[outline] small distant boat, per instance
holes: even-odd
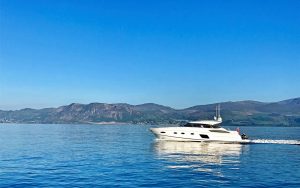
[[[235,143],[249,143],[248,136],[244,134],[240,134],[239,129],[232,131],[221,127],[222,119],[220,113],[220,104],[216,108],[216,114],[213,120],[209,120],[191,121],[182,126],[176,127],[172,127],[150,128],[150,129],[157,138],[161,140],[180,141],[205,142],[212,142]]]

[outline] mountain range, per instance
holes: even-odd
[[[80,104],[74,103],[56,108],[33,109],[29,108],[18,110],[12,110],[8,111],[0,110],[0,123],[14,123],[59,124],[77,124],[81,123],[88,124],[104,124],[115,123],[138,124],[179,124],[185,121],[203,119],[212,119],[215,113],[215,108],[217,104],[221,104],[221,112],[223,120],[223,124],[228,125],[239,125],[237,126],[247,125],[270,126],[270,125],[281,126],[300,126],[300,98],[291,99],[277,102],[261,102],[246,100],[248,101],[226,102],[204,105],[199,105],[183,109],[175,109],[170,107],[152,103],[148,103],[139,105],[132,105],[124,103],[111,104],[101,103]]]

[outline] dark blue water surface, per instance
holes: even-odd
[[[253,140],[251,144],[242,145],[236,144],[200,143],[156,141],[148,128],[150,126],[112,125],[15,125],[1,124],[0,129],[0,187],[23,187],[27,186],[42,187],[112,187],[116,186],[123,187],[300,187],[300,128],[252,127],[244,127],[240,130],[249,134]]]

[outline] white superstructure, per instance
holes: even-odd
[[[249,142],[246,135],[240,135],[239,131],[231,131],[224,128],[220,127],[221,122],[222,124],[222,119],[220,115],[220,106],[216,106],[216,115],[213,120],[208,120],[192,121],[182,126],[178,127],[172,127],[152,128],[150,129],[155,135],[158,139],[164,140],[181,141],[198,141],[203,142],[212,141],[221,142],[240,143],[244,143]]]

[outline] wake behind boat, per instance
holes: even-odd
[[[211,142],[238,143],[246,143],[250,142],[245,134],[240,135],[239,130],[231,131],[221,127],[222,119],[220,113],[220,106],[216,106],[216,115],[213,120],[208,120],[192,121],[182,126],[176,127],[149,128],[157,138],[162,140],[183,141]]]

